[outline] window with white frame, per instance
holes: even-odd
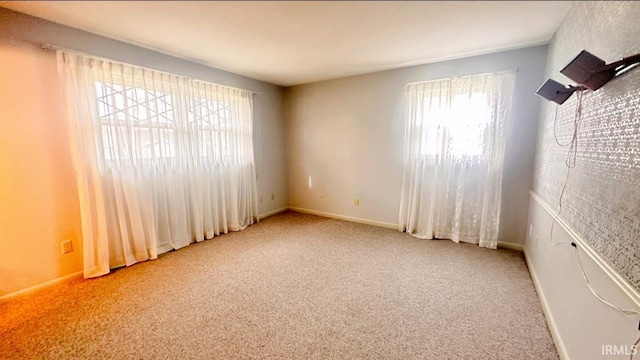
[[[485,94],[481,93],[456,94],[448,101],[441,101],[437,98],[424,99],[423,109],[425,109],[422,115],[423,126],[421,146],[421,155],[434,156],[442,152],[445,146],[448,150],[447,153],[455,157],[468,156],[478,156],[484,154],[486,132],[491,120],[491,106]]]
[[[247,147],[237,146],[238,143],[252,142],[250,127],[241,126],[241,123],[232,121],[233,111],[244,111],[233,106],[234,101],[241,100],[237,95],[202,91],[192,91],[185,96],[176,96],[175,92],[144,88],[142,84],[124,85],[120,83],[96,81],[95,86],[98,116],[102,131],[99,139],[107,167],[125,166],[132,159],[152,165],[173,163],[180,153],[202,161],[218,164],[228,164],[240,158],[247,158],[249,154],[238,154],[237,151],[246,151]]]

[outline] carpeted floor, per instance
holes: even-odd
[[[394,230],[289,212],[271,217],[241,232],[229,234],[163,255],[159,259],[118,270],[107,276],[92,280],[80,280],[46,289],[35,294],[0,304],[0,358],[101,359],[206,359],[239,358],[336,359],[554,359],[558,357],[522,254],[511,251],[482,249],[473,245],[441,241],[420,240]]]

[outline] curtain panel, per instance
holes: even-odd
[[[405,87],[405,137],[403,181],[399,217],[399,230],[424,239],[448,239],[478,244],[483,247],[496,249],[498,236],[501,201],[502,178],[506,136],[511,114],[511,101],[515,74],[510,72],[491,74],[485,74],[410,84]]]
[[[188,78],[58,50],[58,70],[67,101],[69,142],[75,168],[81,211],[85,277],[94,277],[106,274],[110,269],[156,258],[158,253],[183,247],[224,233],[243,229],[257,220],[258,212],[253,143],[253,94],[249,91],[225,87]]]

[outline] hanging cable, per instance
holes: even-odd
[[[638,346],[640,343],[640,336],[632,346],[630,354],[630,358],[628,359],[633,360],[635,356],[638,352]]]
[[[554,119],[553,126],[553,133],[556,144],[557,144],[562,147],[564,147],[569,146],[571,142],[565,143],[567,144],[562,144],[559,140],[556,132],[558,115],[559,104],[556,104],[555,109]]]
[[[583,278],[590,292],[602,303],[616,311],[628,315],[640,315],[640,311],[623,309],[610,302],[600,295],[592,286],[584,268],[576,242],[553,242],[553,235],[554,226],[561,214],[563,209],[563,200],[571,171],[576,166],[578,147],[578,138],[579,128],[582,118],[582,112],[584,91],[580,91],[578,94],[577,106],[573,120],[573,131],[570,142],[564,143],[560,142],[556,133],[558,114],[558,106],[556,106],[553,127],[553,134],[556,144],[562,147],[568,147],[567,156],[565,163],[567,170],[563,185],[558,200],[558,211],[553,218],[551,225],[549,238],[552,245],[565,245],[569,244],[573,246],[575,251],[575,255]],[[631,346],[630,360],[633,360],[638,351],[637,347],[640,342],[640,338]]]
[[[586,283],[588,288],[595,297],[603,303],[613,309],[624,314],[629,315],[640,315],[640,311],[623,309],[610,302],[605,299],[599,294],[598,294],[592,286],[586,274],[581,258],[579,254],[578,247],[576,243],[571,243],[574,248],[576,257],[582,274],[582,276]]]
[[[562,144],[559,140],[556,133],[556,127],[558,111],[558,104],[556,108],[553,127],[553,133],[555,141],[559,146],[564,147],[569,146],[565,163],[567,170],[564,183],[558,201],[559,208],[551,223],[549,239],[551,244],[556,246],[559,245],[568,245],[572,242],[553,242],[553,232],[555,224],[562,213],[563,205],[562,201],[567,187],[571,169],[576,166],[578,135],[579,125],[582,118],[582,108],[584,91],[580,91],[578,94],[578,100],[576,110],[573,121],[573,131],[570,143]]]
[[[561,214],[563,209],[563,198],[567,187],[570,174],[572,169],[576,167],[578,148],[578,139],[579,129],[582,118],[583,97],[585,87],[583,91],[579,91],[578,95],[576,111],[573,120],[573,132],[570,141],[562,144],[557,135],[558,106],[556,105],[552,131],[556,144],[563,148],[568,147],[567,156],[565,163],[567,170],[563,185],[558,200],[558,211],[553,218],[550,228],[549,242],[553,245],[565,245],[569,244],[574,247],[575,255],[583,278],[590,292],[602,303],[614,310],[623,314],[640,316],[640,311],[634,310],[623,309],[602,297],[592,286],[584,268],[576,242],[553,242],[553,235],[554,226]],[[629,360],[633,360],[636,356],[638,352],[638,346],[640,343],[640,336],[631,347]],[[638,328],[640,331],[640,324]]]

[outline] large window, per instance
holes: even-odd
[[[204,161],[219,164],[228,164],[233,161],[234,144],[238,143],[242,138],[251,138],[250,127],[240,126],[232,121],[232,102],[240,100],[237,95],[212,93],[208,96],[200,94],[192,95],[181,98],[169,92],[147,89],[133,85],[95,81],[98,116],[102,130],[99,138],[107,167],[115,167],[130,163],[132,159],[142,160],[146,164],[168,163],[175,160],[181,146],[189,155]],[[176,121],[176,112],[185,115],[183,121]],[[174,104],[183,107],[178,109]]]
[[[209,239],[218,234],[243,229],[255,221],[258,211],[255,167],[253,152],[253,93],[141,67],[59,51],[58,58],[69,111],[69,136],[76,172],[82,220],[85,255],[85,277],[104,275],[111,268],[126,265],[156,257],[158,253],[187,246],[192,242]]]
[[[484,74],[408,84],[405,88],[406,103],[404,168],[399,219],[399,229],[421,238],[437,238],[476,243],[483,247],[496,248],[499,228],[502,180],[507,129],[511,111],[511,97],[514,80],[513,72]]]

